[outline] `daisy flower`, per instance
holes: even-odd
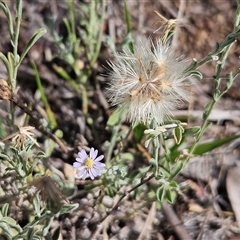
[[[99,150],[94,150],[94,148],[91,148],[90,151],[89,156],[83,148],[78,154],[78,156],[76,159],[77,162],[74,162],[73,165],[74,168],[79,168],[77,175],[79,178],[86,179],[87,175],[89,175],[92,180],[96,177],[101,175],[101,171],[105,166],[105,164],[100,162],[104,157],[105,156],[101,155],[97,157],[98,151]]]
[[[161,38],[155,43],[150,39],[143,39],[134,46],[134,53],[126,49],[123,53],[119,53],[115,54],[116,62],[108,62],[111,69],[107,75],[109,82],[109,86],[106,91],[107,96],[113,107],[114,106],[118,106],[120,111],[123,113],[127,112],[127,119],[134,124],[142,122],[146,124],[152,119],[155,119],[156,123],[161,125],[170,118],[173,112],[181,101],[187,101],[189,98],[189,94],[185,87],[189,84],[185,81],[186,75],[185,71],[188,66],[187,62],[173,52],[168,44],[163,44]]]

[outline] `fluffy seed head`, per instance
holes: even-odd
[[[180,101],[187,101],[189,94],[185,87],[188,84],[185,80],[185,71],[187,67],[187,62],[173,53],[169,45],[164,45],[160,38],[155,45],[151,39],[143,39],[134,46],[134,53],[127,50],[122,53],[118,53],[115,55],[116,59],[116,63],[108,62],[111,69],[107,75],[109,82],[109,86],[106,92],[110,101],[113,106],[119,105],[120,111],[127,112],[127,116],[130,122],[134,124],[142,122],[146,123],[153,118],[159,124],[163,124],[165,120],[170,118],[172,112],[177,106]]]

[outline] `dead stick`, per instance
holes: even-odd
[[[175,232],[178,236],[180,240],[192,240],[192,239],[188,234],[185,228],[180,220],[174,211],[171,205],[166,203],[164,205],[163,203],[162,209],[163,213],[167,220],[171,225],[173,228]]]

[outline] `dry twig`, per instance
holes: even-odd
[[[180,240],[192,240],[192,239],[188,234],[185,228],[180,220],[174,211],[171,205],[167,204],[164,204],[162,208],[163,213],[168,222],[170,223]]]

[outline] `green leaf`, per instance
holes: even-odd
[[[134,137],[136,138],[137,142],[140,142],[142,139],[144,135],[144,130],[145,132],[146,128],[143,124],[139,124],[133,129]]]
[[[32,37],[26,46],[21,55],[20,59],[18,63],[18,67],[30,49],[36,42],[36,41],[44,35],[47,31],[45,28],[41,28],[39,29],[38,29],[34,35]]]
[[[49,218],[46,218],[44,224],[43,228],[42,229],[42,236],[44,236],[44,237],[48,235],[50,231],[49,231],[51,224],[52,220],[49,216]]]
[[[201,129],[201,127],[200,126],[196,126],[191,128],[186,128],[183,135],[186,136],[191,136],[199,133]]]
[[[0,8],[3,8],[1,9],[5,12],[4,13],[6,16],[8,23],[10,35],[10,38],[13,39],[14,33],[13,28],[13,24],[12,19],[11,12],[8,7],[7,4],[3,3],[5,2],[0,2]]]
[[[158,188],[156,192],[156,196],[158,200],[158,201],[163,202],[165,200],[165,196],[166,192],[165,186],[162,186]]]
[[[5,223],[11,228],[13,228],[19,232],[22,230],[21,228],[13,218],[9,217],[5,217],[1,218],[0,222],[4,222]]]
[[[157,159],[152,158],[149,160],[149,164],[150,162],[153,166],[157,166],[158,164],[156,160]]]
[[[134,42],[134,41],[133,37],[131,33],[128,33],[124,38],[122,42],[121,41],[122,49],[125,50],[129,51],[129,49],[132,53],[134,50],[134,46],[133,48]]]
[[[208,103],[205,107],[203,113],[203,119],[204,121],[207,117],[210,110],[211,112],[212,106],[213,108],[214,101],[212,100],[209,102]]]
[[[166,195],[166,199],[169,203],[173,204],[177,197],[177,192],[176,191],[171,189],[167,189],[166,192],[165,197]]]
[[[36,156],[38,159],[45,158],[48,156],[44,153],[46,152],[39,151],[41,152],[38,152]]]
[[[1,221],[6,223],[10,226],[13,226],[11,225],[15,226],[16,225],[16,221],[12,218],[8,217],[5,217],[1,218]]]
[[[41,81],[37,67],[35,63],[33,62],[32,61],[32,65],[34,69],[35,77],[38,89],[40,93],[41,99],[43,103],[46,110],[47,115],[48,119],[49,120],[52,127],[55,128],[57,127],[57,122],[55,118],[54,114],[51,109],[50,105],[45,94]]]
[[[162,166],[161,165],[160,172],[157,174],[156,179],[158,180],[162,179],[169,178],[170,174],[170,172]]]
[[[7,203],[5,203],[2,208],[2,216],[5,217],[6,217],[8,212],[9,206],[9,204]]]
[[[42,240],[42,237],[38,236],[34,235],[36,236],[33,236],[33,240]]]
[[[134,157],[133,154],[129,153],[125,152],[127,153],[121,153],[120,156],[121,160],[125,161],[124,162],[128,161],[132,161],[130,162],[134,161]]]
[[[170,181],[176,177],[180,172],[183,168],[184,165],[182,161],[178,161],[180,162],[177,162],[175,166],[174,165],[174,169],[171,171],[170,180],[169,178]]]
[[[231,72],[227,74],[226,86],[226,90],[228,90],[232,85],[234,80],[233,73]]]
[[[41,202],[39,196],[39,194],[35,194],[35,196],[33,200],[33,204],[35,212],[35,214],[38,216],[36,217],[41,217]]]
[[[0,52],[0,58],[4,64],[7,70],[8,74],[9,76],[10,74],[10,66],[9,62],[7,58],[4,54]]]
[[[119,122],[120,124],[122,112],[118,109],[116,109],[111,115],[108,120],[107,122],[107,126],[112,127],[116,125],[118,125]]]
[[[203,77],[202,73],[196,70],[197,71],[192,71],[190,72],[190,76],[192,76],[196,77],[200,79],[204,78]]]
[[[34,230],[32,226],[29,226],[27,230],[27,238],[28,240],[32,240],[34,235]]]
[[[132,33],[131,19],[131,15],[130,13],[127,5],[127,1],[125,0],[124,1],[124,11],[125,17],[127,28],[127,38],[132,39],[128,42],[128,46],[127,44],[129,50],[133,53],[134,51],[133,43],[132,38],[133,40]]]
[[[144,147],[145,145],[145,148],[149,148],[148,147],[150,143],[153,139],[150,137],[145,141]]]
[[[114,41],[113,38],[112,38],[109,36],[108,35],[105,39],[105,43],[106,43],[113,53],[116,53],[116,46]]]
[[[79,204],[77,203],[73,204],[66,204],[62,206],[60,210],[60,214],[69,213],[78,208]]]
[[[182,127],[178,126],[177,127],[173,129],[173,133],[176,144],[180,145],[179,144],[181,143],[182,139],[182,135],[184,131],[184,129]]]
[[[212,151],[212,150],[221,146],[225,144],[229,143],[234,140],[240,138],[240,135],[234,135],[236,136],[232,136],[221,139],[216,140],[209,142],[204,143],[197,145],[193,153],[193,154],[200,155],[204,154],[204,153]]]
[[[106,191],[108,195],[112,198],[115,196],[113,188],[109,186],[108,185]]]
[[[8,161],[10,164],[12,161],[9,156],[3,153],[0,153],[0,159]]]
[[[9,237],[9,239],[12,239],[16,234],[17,233],[13,232],[13,230],[9,228],[8,224],[4,223],[6,222],[1,222],[1,219],[0,221],[0,229],[2,229],[3,230],[5,235]]]
[[[54,232],[52,236],[52,240],[58,240],[60,235],[60,230],[61,230],[60,226],[58,227],[57,228]]]

